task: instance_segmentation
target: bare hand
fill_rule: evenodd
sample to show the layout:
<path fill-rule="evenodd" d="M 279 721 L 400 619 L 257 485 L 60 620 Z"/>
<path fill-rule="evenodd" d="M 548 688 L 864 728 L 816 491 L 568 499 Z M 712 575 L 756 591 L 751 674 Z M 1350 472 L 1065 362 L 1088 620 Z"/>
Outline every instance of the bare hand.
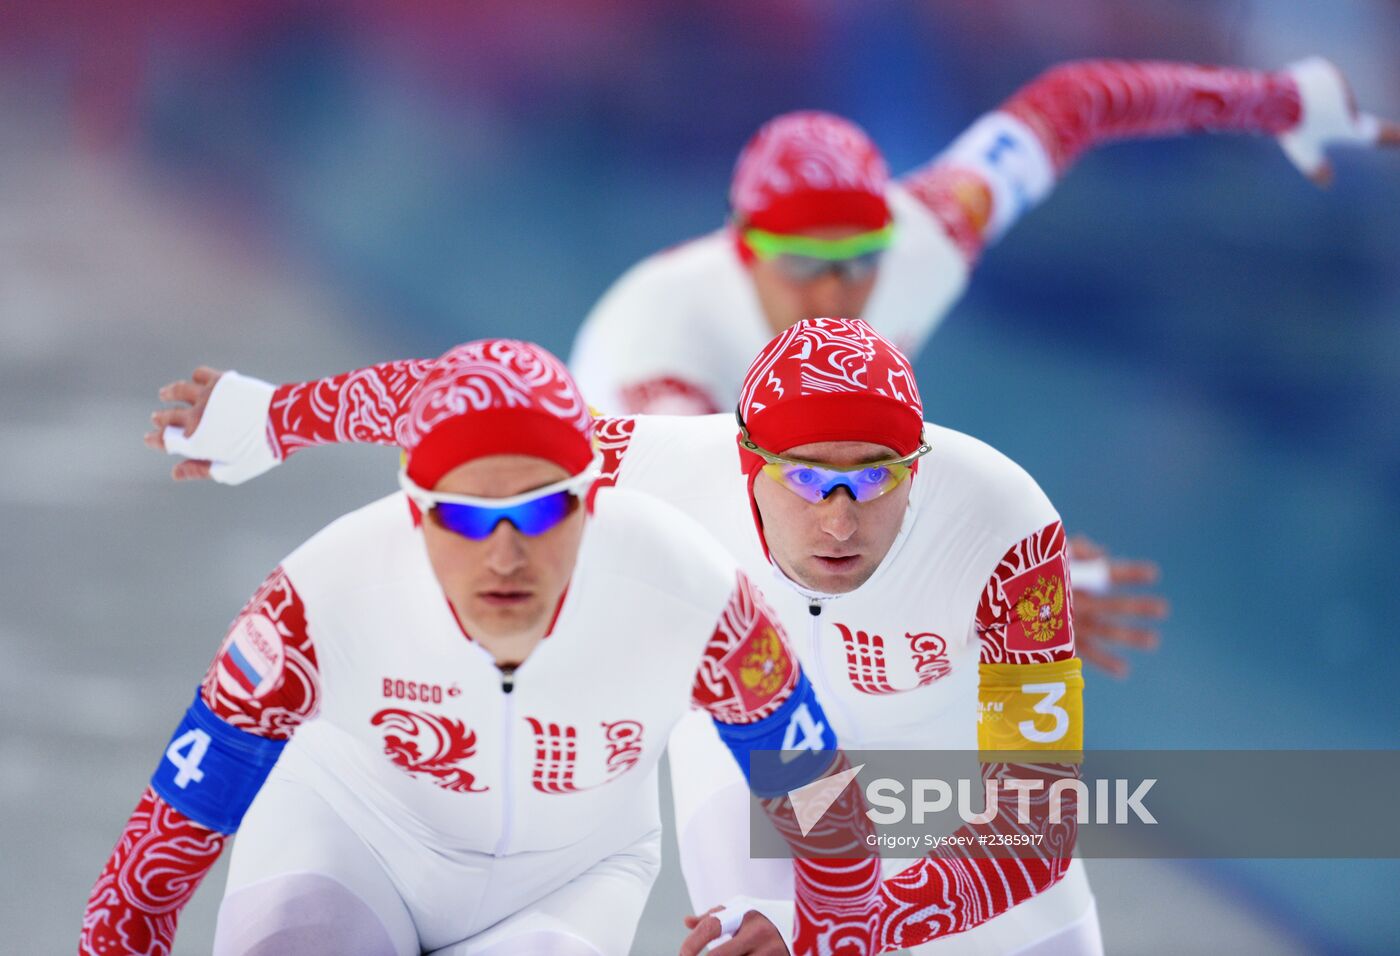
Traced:
<path fill-rule="evenodd" d="M 201 365 L 195 369 L 189 380 L 180 380 L 167 384 L 158 391 L 160 401 L 174 403 L 175 407 L 160 408 L 151 415 L 153 430 L 143 436 L 144 445 L 155 450 L 165 451 L 163 432 L 168 427 L 181 427 L 186 436 L 192 435 L 198 426 L 213 390 L 224 371 Z M 211 461 L 185 458 L 173 466 L 171 476 L 176 480 L 210 479 Z"/>
<path fill-rule="evenodd" d="M 711 956 L 788 956 L 789 951 L 778 930 L 767 918 L 757 911 L 749 911 L 744 916 L 739 928 L 731 939 L 710 951 Z M 714 914 L 724 908 L 717 905 L 703 914 L 686 916 L 683 923 L 691 931 L 681 945 L 680 956 L 699 956 L 707 945 L 722 935 L 721 921 Z"/>
<path fill-rule="evenodd" d="M 1073 590 L 1076 649 L 1080 657 L 1116 678 L 1124 678 L 1130 669 L 1127 661 L 1111 652 L 1116 648 L 1129 648 L 1151 651 L 1158 648 L 1159 634 L 1155 628 L 1130 623 L 1130 619 L 1163 620 L 1169 612 L 1169 603 L 1160 596 L 1121 593 L 1123 587 L 1142 587 L 1156 584 L 1161 572 L 1155 562 L 1113 559 L 1099 545 L 1082 536 L 1076 536 L 1069 541 L 1069 557 L 1076 562 L 1107 558 L 1110 589 L 1107 594 L 1092 594 L 1082 590 Z"/>

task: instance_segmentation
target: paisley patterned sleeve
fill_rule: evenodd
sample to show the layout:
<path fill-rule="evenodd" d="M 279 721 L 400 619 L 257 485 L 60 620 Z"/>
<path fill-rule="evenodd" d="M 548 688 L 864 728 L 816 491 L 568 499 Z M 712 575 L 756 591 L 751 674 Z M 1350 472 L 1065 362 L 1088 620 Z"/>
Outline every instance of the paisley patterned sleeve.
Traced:
<path fill-rule="evenodd" d="M 311 446 L 344 443 L 404 444 L 409 409 L 425 377 L 442 363 L 456 360 L 457 348 L 436 359 L 400 360 L 369 366 L 319 380 L 286 384 L 277 388 L 271 403 L 268 425 L 268 441 L 280 459 Z M 615 485 L 636 424 L 632 417 L 597 418 L 594 441 L 601 458 L 601 486 Z"/>
<path fill-rule="evenodd" d="M 188 818 L 147 787 L 91 892 L 83 919 L 79 951 L 82 956 L 112 956 L 116 954 L 153 954 L 167 956 L 171 952 L 179 913 L 221 853 L 227 837 Z M 274 739 L 287 739 L 298 725 L 316 713 L 320 679 L 302 600 L 280 567 L 267 578 L 234 621 L 202 684 L 201 697 L 217 716 L 242 731 Z"/>
<path fill-rule="evenodd" d="M 864 837 L 870 830 L 863 797 L 858 787 L 846 787 L 816 822 L 802 821 L 788 795 L 763 798 L 759 803 L 770 822 L 794 851 L 794 907 L 791 939 L 793 953 L 870 952 L 861 942 L 871 940 L 877 927 L 875 893 L 879 885 L 879 859 L 864 851 Z M 776 714 L 799 690 L 800 666 L 778 621 L 750 580 L 740 572 L 736 586 L 705 649 L 692 691 L 692 702 L 726 725 L 752 725 Z M 816 782 L 804 785 L 802 791 L 839 776 L 851 768 L 844 752 L 836 751 Z M 855 940 L 857 949 L 846 950 Z"/>
<path fill-rule="evenodd" d="M 392 361 L 317 380 L 281 385 L 274 394 L 269 412 L 268 442 L 281 460 L 303 448 L 316 445 L 346 443 L 399 444 L 400 428 L 417 387 L 441 359 Z"/>
<path fill-rule="evenodd" d="M 1077 751 L 1082 748 L 1079 660 L 1073 656 L 1073 619 L 1065 573 L 1065 536 L 1057 520 L 1010 546 L 989 575 L 976 617 L 981 641 L 979 737 L 983 782 L 996 813 L 985 821 L 965 825 L 953 836 L 962 837 L 880 883 L 865 861 L 829 857 L 824 853 L 799 853 L 794 863 L 799 951 L 832 951 L 837 942 L 859 952 L 876 953 L 911 947 L 972 928 L 1052 886 L 1068 869 L 1077 830 L 1072 788 L 1062 797 L 1053 785 L 1078 776 Z M 828 845 L 861 848 L 869 829 L 858 787 L 849 787 L 822 821 Z M 1021 791 L 1029 785 L 1025 814 L 1020 814 Z M 774 806 L 768 817 L 782 823 L 782 811 Z M 1052 792 L 1063 812 L 1051 814 Z M 1046 752 L 1043 763 L 1034 751 Z"/>
<path fill-rule="evenodd" d="M 272 739 L 288 739 L 297 726 L 315 715 L 319 703 L 320 681 L 315 650 L 310 635 L 305 604 L 285 572 L 279 566 L 264 581 L 231 625 L 223 644 L 202 681 L 202 697 L 213 713 L 240 730 Z"/>
<path fill-rule="evenodd" d="M 80 956 L 113 956 L 131 954 L 169 955 L 172 950 L 178 916 L 222 851 L 228 837 L 199 825 L 168 805 L 148 786 L 91 892 L 83 918 L 82 933 L 78 949 Z"/>
<path fill-rule="evenodd" d="M 881 884 L 880 917 L 872 946 L 881 950 L 909 946 L 966 930 L 1049 888 L 1063 876 L 1069 865 L 1077 831 L 1072 789 L 1061 797 L 1054 783 L 1078 777 L 1077 753 L 1082 749 L 1082 681 L 1079 661 L 1074 655 L 1073 612 L 1066 572 L 1066 541 L 1060 521 L 1054 521 L 1012 545 L 997 563 L 984 586 L 976 617 L 980 641 L 978 738 L 984 787 L 997 812 L 989 821 L 964 826 L 956 834 L 973 838 L 967 846 L 947 846 Z M 1014 850 L 988 850 L 984 837 L 994 846 L 1001 840 L 1033 839 Z M 1025 816 L 1018 812 L 1022 780 L 1033 787 Z M 1052 815 L 1052 792 L 1062 812 Z"/>
<path fill-rule="evenodd" d="M 1115 140 L 1199 132 L 1233 132 L 1278 135 L 1294 127 L 1302 117 L 1298 86 L 1288 74 L 1165 62 L 1096 60 L 1070 63 L 1055 67 L 1020 89 L 997 110 L 983 116 L 930 164 L 907 175 L 903 184 L 929 207 L 970 262 L 1051 191 L 1056 180 L 1088 149 Z"/>
<path fill-rule="evenodd" d="M 694 382 L 671 374 L 632 382 L 619 386 L 623 412 L 633 414 L 708 415 L 720 410 L 719 402 L 713 392 Z"/>
<path fill-rule="evenodd" d="M 1295 126 L 1302 113 L 1297 85 L 1287 74 L 1169 62 L 1100 61 L 1075 62 L 1053 68 L 1014 94 L 1002 108 L 1023 121 L 1035 131 L 1049 153 L 1057 171 L 1063 173 L 1086 149 L 1117 139 L 1208 131 L 1277 134 Z"/>
<path fill-rule="evenodd" d="M 800 670 L 797 659 L 780 624 L 748 577 L 741 572 L 729 599 L 703 652 L 692 690 L 692 704 L 707 711 L 718 721 L 728 724 L 746 724 L 761 720 L 778 710 L 796 688 Z"/>

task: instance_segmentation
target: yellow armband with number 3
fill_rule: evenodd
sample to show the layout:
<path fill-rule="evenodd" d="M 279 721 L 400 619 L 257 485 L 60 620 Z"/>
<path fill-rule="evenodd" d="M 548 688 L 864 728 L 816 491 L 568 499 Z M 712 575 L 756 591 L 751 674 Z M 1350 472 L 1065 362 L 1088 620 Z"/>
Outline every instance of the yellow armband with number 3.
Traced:
<path fill-rule="evenodd" d="M 1031 664 L 980 664 L 978 742 L 981 751 L 1049 750 L 1054 751 L 1080 751 L 1083 746 L 1083 729 L 1081 661 L 1076 657 L 1060 661 Z"/>

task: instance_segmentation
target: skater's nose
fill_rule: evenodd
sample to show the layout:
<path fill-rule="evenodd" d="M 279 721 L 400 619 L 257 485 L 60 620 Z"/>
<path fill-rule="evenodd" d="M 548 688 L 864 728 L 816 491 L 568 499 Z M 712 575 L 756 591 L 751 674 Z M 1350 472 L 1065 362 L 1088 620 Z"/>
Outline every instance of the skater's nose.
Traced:
<path fill-rule="evenodd" d="M 842 314 L 845 282 L 835 273 L 829 271 L 806 283 L 804 289 L 807 311 L 811 317 L 837 316 Z"/>
<path fill-rule="evenodd" d="M 502 520 L 496 527 L 486 541 L 485 559 L 488 569 L 501 576 L 508 576 L 521 570 L 528 561 L 528 554 L 525 547 L 524 536 L 508 521 Z"/>
<path fill-rule="evenodd" d="M 857 531 L 859 523 L 856 510 L 856 503 L 846 488 L 837 488 L 818 506 L 821 514 L 820 527 L 824 533 L 838 541 L 844 542 L 850 539 Z"/>

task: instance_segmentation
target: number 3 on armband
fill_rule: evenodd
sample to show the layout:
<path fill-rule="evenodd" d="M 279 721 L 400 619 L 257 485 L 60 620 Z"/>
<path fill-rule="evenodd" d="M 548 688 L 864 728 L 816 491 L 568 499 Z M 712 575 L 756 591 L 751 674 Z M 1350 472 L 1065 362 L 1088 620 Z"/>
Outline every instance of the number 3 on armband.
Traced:
<path fill-rule="evenodd" d="M 205 774 L 200 768 L 200 764 L 209 748 L 211 739 L 208 733 L 198 728 L 191 729 L 172 740 L 164 755 L 178 771 L 173 781 L 177 787 L 184 789 L 192 782 L 201 782 Z"/>
<path fill-rule="evenodd" d="M 1033 720 L 1024 720 L 1018 723 L 1018 728 L 1023 737 L 1035 743 L 1053 743 L 1062 739 L 1066 734 L 1070 725 L 1070 714 L 1057 704 L 1066 693 L 1066 684 L 1062 682 L 1022 684 L 1021 693 L 1044 696 L 1032 708 L 1034 713 L 1053 717 L 1055 722 L 1053 727 L 1047 731 L 1039 730 Z"/>

